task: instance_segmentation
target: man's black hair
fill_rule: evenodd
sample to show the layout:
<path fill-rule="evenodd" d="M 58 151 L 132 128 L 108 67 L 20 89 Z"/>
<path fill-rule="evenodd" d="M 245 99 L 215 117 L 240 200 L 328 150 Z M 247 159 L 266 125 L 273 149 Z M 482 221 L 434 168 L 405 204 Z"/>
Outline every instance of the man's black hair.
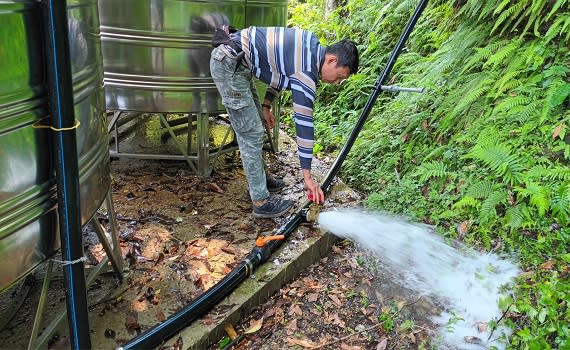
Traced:
<path fill-rule="evenodd" d="M 331 54 L 337 57 L 337 67 L 342 66 L 348 66 L 351 74 L 357 73 L 359 64 L 359 57 L 357 48 L 354 42 L 348 39 L 344 39 L 340 41 L 331 45 L 326 48 L 326 53 Z"/>

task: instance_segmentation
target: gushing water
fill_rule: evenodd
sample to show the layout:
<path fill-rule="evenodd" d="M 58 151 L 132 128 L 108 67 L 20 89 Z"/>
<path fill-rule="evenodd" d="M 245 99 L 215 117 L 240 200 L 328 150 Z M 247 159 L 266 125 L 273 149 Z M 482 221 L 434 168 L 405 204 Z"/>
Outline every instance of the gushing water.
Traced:
<path fill-rule="evenodd" d="M 374 253 L 387 268 L 398 273 L 397 281 L 405 287 L 435 298 L 447 307 L 441 315 L 434 316 L 433 321 L 441 326 L 440 334 L 446 347 L 454 349 L 480 349 L 491 346 L 503 348 L 496 340 L 498 334 L 509 331 L 501 327 L 494 331 L 490 340 L 487 339 L 491 331 L 484 326 L 491 320 L 500 318 L 501 312 L 498 306 L 501 287 L 508 284 L 518 274 L 519 270 L 516 265 L 491 253 L 482 254 L 466 247 L 452 248 L 427 225 L 414 224 L 386 215 L 353 210 L 321 212 L 318 219 L 320 227 L 340 237 L 351 239 Z"/>

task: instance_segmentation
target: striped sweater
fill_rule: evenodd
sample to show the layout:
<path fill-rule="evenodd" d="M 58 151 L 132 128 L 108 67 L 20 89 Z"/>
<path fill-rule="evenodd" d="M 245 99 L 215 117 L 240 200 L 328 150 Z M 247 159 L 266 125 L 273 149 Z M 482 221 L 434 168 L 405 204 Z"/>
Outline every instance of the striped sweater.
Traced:
<path fill-rule="evenodd" d="M 321 46 L 317 37 L 312 32 L 291 28 L 266 27 L 268 28 L 250 27 L 234 34 L 232 39 L 241 47 L 245 54 L 245 59 L 253 74 L 260 80 L 269 85 L 265 98 L 271 101 L 284 89 L 291 89 L 295 115 L 295 119 L 298 149 L 301 167 L 305 169 L 310 169 L 314 142 L 313 107 L 316 94 L 316 88 L 321 67 L 324 61 L 325 47 Z"/>

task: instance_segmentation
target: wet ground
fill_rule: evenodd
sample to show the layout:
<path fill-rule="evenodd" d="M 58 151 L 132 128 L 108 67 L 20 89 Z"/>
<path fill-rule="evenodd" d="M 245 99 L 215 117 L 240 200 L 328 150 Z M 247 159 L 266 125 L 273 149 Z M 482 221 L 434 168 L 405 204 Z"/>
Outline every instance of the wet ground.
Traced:
<path fill-rule="evenodd" d="M 113 349 L 176 312 L 222 278 L 251 251 L 256 237 L 267 234 L 284 223 L 284 219 L 252 219 L 246 181 L 237 155 L 228 155 L 209 178 L 195 176 L 184 162 L 172 161 L 122 159 L 112 161 L 112 197 L 118 224 L 120 244 L 126 268 L 123 282 L 119 284 L 110 271 L 99 276 L 89 288 L 90 316 L 93 349 Z M 337 243 L 326 257 L 302 271 L 297 279 L 284 286 L 257 309 L 244 315 L 227 327 L 236 331 L 237 340 L 227 347 L 229 340 L 219 336 L 209 339 L 211 348 L 268 349 L 308 348 L 375 349 L 405 349 L 426 348 L 433 326 L 427 320 L 427 315 L 436 311 L 431 302 L 397 286 L 379 262 L 368 259 L 366 254 L 347 241 Z M 4 294 L 4 302 L 11 305 L 23 299 L 22 307 L 0 331 L 1 349 L 25 349 L 31 328 L 42 277 L 41 269 L 16 291 Z M 293 142 L 283 137 L 279 154 L 267 156 L 267 163 L 272 173 L 284 179 L 288 185 L 280 195 L 294 200 L 301 206 L 305 196 Z M 314 225 L 303 225 L 292 236 L 280 253 L 269 261 L 269 265 L 283 264 L 288 258 L 287 249 L 304 249 L 303 243 L 323 236 Z M 57 270 L 51 288 L 46 319 L 64 307 L 63 280 Z M 359 195 L 339 183 L 324 208 L 359 204 Z M 90 264 L 95 265 L 104 255 L 102 247 L 87 229 L 85 243 Z M 68 348 L 65 324 L 48 340 L 50 349 Z M 166 349 L 187 349 L 190 345 L 186 336 L 177 335 L 159 348 Z M 215 309 L 196 323 L 208 326 L 227 310 Z M 327 164 L 317 161 L 316 177 L 321 179 L 327 169 Z M 109 228 L 107 212 L 103 209 L 96 215 L 105 228 Z"/>

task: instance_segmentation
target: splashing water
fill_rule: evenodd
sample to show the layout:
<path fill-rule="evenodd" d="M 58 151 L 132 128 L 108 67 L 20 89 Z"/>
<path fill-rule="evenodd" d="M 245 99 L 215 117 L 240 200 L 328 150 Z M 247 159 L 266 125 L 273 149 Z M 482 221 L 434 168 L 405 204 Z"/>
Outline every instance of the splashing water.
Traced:
<path fill-rule="evenodd" d="M 478 329 L 477 325 L 483 325 L 492 320 L 497 320 L 501 315 L 498 303 L 501 287 L 509 283 L 520 272 L 516 265 L 491 253 L 482 254 L 466 247 L 452 248 L 427 225 L 413 224 L 400 219 L 381 214 L 353 210 L 322 212 L 317 219 L 320 227 L 340 237 L 351 239 L 372 252 L 390 269 L 398 273 L 397 282 L 424 295 L 432 296 L 445 304 L 447 310 L 438 316 L 434 316 L 433 321 L 442 326 L 440 333 L 445 345 L 453 349 L 480 349 L 491 346 L 499 348 L 505 347 L 495 340 L 501 332 L 508 334 L 508 330 L 500 327 L 494 331 L 491 339 L 487 340 L 490 330 Z M 446 329 L 445 325 L 450 325 L 453 319 L 452 330 Z"/>

